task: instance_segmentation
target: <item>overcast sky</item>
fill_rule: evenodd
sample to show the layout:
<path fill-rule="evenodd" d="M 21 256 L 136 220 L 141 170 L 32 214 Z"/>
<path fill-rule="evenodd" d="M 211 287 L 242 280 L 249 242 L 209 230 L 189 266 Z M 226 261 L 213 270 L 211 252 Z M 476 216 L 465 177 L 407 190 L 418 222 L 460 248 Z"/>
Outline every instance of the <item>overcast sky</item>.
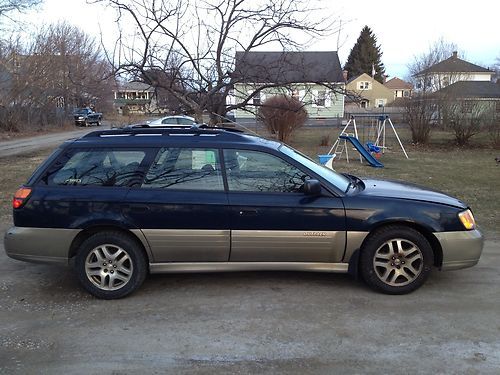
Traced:
<path fill-rule="evenodd" d="M 368 25 L 374 32 L 382 49 L 387 74 L 404 78 L 407 73 L 406 67 L 415 55 L 425 52 L 433 42 L 441 38 L 458 45 L 458 49 L 465 52 L 467 60 L 485 67 L 490 67 L 500 55 L 500 0 L 479 0 L 473 1 L 453 0 L 421 0 L 417 1 L 389 0 L 377 2 L 371 0 L 343 1 L 323 0 L 324 6 L 333 14 L 342 19 L 341 45 L 339 49 L 340 63 L 344 64 L 351 49 L 364 25 Z M 104 32 L 104 42 L 111 44 L 114 18 L 114 12 L 104 9 L 100 6 L 87 4 L 85 0 L 45 0 L 44 4 L 36 12 L 21 17 L 32 25 L 37 25 L 64 20 L 81 28 L 87 33 L 99 36 L 99 26 Z M 337 46 L 337 37 L 333 36 L 326 40 L 319 41 L 307 48 L 309 50 L 335 50 Z"/>

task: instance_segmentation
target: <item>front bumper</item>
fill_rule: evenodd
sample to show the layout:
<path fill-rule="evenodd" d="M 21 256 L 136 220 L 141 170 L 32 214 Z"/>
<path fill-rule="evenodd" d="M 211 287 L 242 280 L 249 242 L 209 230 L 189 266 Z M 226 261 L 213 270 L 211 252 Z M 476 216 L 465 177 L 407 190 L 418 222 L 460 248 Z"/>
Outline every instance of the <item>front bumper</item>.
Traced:
<path fill-rule="evenodd" d="M 478 262 L 482 252 L 484 239 L 480 231 L 476 229 L 477 230 L 450 232 L 439 232 L 434 234 L 440 243 L 443 255 L 441 270 L 452 270 L 465 268 L 475 266 Z"/>
<path fill-rule="evenodd" d="M 35 228 L 23 227 L 16 227 L 14 226 L 5 233 L 4 242 L 4 247 L 7 255 L 14 259 L 30 262 L 43 263 L 47 263 L 68 264 L 68 256 L 70 247 L 72 242 L 80 230 L 76 229 Z"/>

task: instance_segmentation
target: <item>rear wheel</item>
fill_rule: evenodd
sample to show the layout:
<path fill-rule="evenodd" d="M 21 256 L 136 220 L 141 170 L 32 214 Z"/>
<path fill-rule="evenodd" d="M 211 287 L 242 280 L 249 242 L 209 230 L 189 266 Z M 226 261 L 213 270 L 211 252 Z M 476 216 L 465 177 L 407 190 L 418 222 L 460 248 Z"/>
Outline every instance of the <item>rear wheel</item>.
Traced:
<path fill-rule="evenodd" d="M 146 259 L 139 244 L 128 236 L 119 232 L 100 232 L 91 236 L 82 243 L 77 253 L 75 265 L 79 280 L 84 288 L 96 297 L 106 299 L 115 299 L 124 297 L 137 289 L 144 281 L 147 271 Z"/>
<path fill-rule="evenodd" d="M 404 294 L 412 292 L 424 284 L 430 273 L 433 262 L 433 251 L 427 239 L 419 232 L 411 228 L 400 226 L 388 226 L 377 231 L 369 237 L 361 249 L 360 268 L 363 278 L 370 287 L 388 294 Z"/>

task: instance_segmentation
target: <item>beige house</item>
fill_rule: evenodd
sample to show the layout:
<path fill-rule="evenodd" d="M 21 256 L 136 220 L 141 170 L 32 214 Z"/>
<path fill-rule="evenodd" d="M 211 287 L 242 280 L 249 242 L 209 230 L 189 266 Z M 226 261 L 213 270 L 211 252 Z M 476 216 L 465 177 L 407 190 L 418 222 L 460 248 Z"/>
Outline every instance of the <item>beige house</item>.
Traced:
<path fill-rule="evenodd" d="M 394 101 L 394 95 L 393 91 L 389 89 L 379 82 L 367 74 L 364 73 L 356 77 L 351 78 L 346 85 L 347 96 L 346 99 L 346 110 L 348 106 L 350 109 L 359 108 L 364 108 L 369 109 L 382 107 L 386 106 Z"/>
<path fill-rule="evenodd" d="M 397 77 L 393 77 L 393 78 L 384 83 L 384 86 L 389 89 L 393 91 L 395 100 L 396 99 L 401 98 L 410 98 L 412 93 L 413 86 L 409 83 L 402 80 Z"/>

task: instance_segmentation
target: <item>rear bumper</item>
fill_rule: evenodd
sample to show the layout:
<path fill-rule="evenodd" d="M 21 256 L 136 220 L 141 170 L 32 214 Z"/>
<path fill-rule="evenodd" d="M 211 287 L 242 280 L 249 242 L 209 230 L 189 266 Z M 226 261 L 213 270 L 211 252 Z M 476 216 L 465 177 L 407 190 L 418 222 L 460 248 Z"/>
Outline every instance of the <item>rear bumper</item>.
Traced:
<path fill-rule="evenodd" d="M 434 233 L 441 245 L 443 255 L 442 270 L 453 270 L 471 267 L 477 264 L 482 253 L 484 238 L 479 230 L 471 230 L 473 231 L 445 232 Z"/>
<path fill-rule="evenodd" d="M 4 245 L 6 253 L 11 258 L 24 261 L 40 263 L 63 264 L 68 264 L 68 256 L 70 247 L 73 240 L 80 230 L 76 229 L 33 228 L 23 227 L 11 227 L 5 234 L 4 241 Z"/>

